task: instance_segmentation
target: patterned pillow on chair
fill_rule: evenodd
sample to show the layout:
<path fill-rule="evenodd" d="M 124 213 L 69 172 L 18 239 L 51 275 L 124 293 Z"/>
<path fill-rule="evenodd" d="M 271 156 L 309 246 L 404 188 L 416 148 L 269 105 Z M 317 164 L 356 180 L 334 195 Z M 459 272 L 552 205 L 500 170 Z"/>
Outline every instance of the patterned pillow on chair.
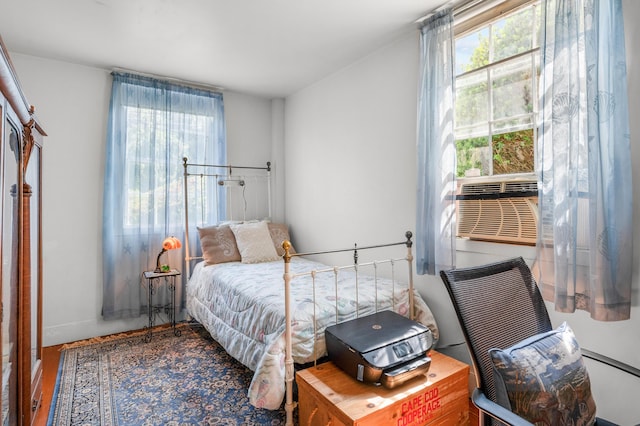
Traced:
<path fill-rule="evenodd" d="M 507 349 L 491 349 L 489 353 L 493 362 L 494 378 L 497 394 L 498 403 L 535 424 L 571 424 L 592 425 L 595 421 L 596 406 L 591 391 L 589 378 L 579 346 L 571 329 L 565 322 L 557 329 L 531 337 Z"/>

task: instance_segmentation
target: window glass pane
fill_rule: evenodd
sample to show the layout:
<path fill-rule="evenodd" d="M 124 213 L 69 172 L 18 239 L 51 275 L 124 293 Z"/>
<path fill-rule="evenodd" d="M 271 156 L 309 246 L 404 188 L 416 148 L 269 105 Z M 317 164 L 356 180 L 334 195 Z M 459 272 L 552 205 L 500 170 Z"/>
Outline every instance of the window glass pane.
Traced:
<path fill-rule="evenodd" d="M 533 35 L 533 48 L 540 48 L 541 32 L 541 7 L 537 4 L 532 6 L 534 16 L 533 21 L 534 30 Z"/>
<path fill-rule="evenodd" d="M 530 50 L 533 46 L 533 29 L 534 21 L 532 8 L 526 8 L 521 11 L 495 22 L 492 26 L 492 38 L 493 48 L 492 63 Z"/>
<path fill-rule="evenodd" d="M 472 176 L 486 176 L 490 175 L 491 155 L 491 151 L 488 137 L 477 137 L 473 138 L 461 139 L 456 140 L 457 160 L 457 177 Z"/>
<path fill-rule="evenodd" d="M 127 190 L 124 217 L 124 227 L 138 227 L 144 223 L 154 226 L 159 226 L 167 222 L 180 223 L 183 208 L 182 201 L 178 196 L 167 199 L 168 194 L 182 192 L 183 176 L 179 167 L 171 167 L 166 163 L 169 158 L 179 159 L 186 153 L 190 154 L 192 147 L 206 146 L 206 141 L 211 139 L 214 118 L 210 116 L 198 115 L 180 112 L 168 113 L 157 110 L 133 107 L 127 107 L 127 122 L 126 133 L 127 147 L 125 177 Z"/>
<path fill-rule="evenodd" d="M 531 129 L 533 126 L 533 115 L 527 115 L 525 116 L 509 118 L 501 120 L 494 122 L 492 127 L 493 133 L 506 133 L 526 129 Z"/>
<path fill-rule="evenodd" d="M 487 107 L 488 103 L 488 95 L 487 74 L 485 70 L 480 72 L 472 73 L 456 79 L 456 95 L 455 104 L 456 114 L 455 119 L 456 127 L 463 127 L 473 125 L 480 125 L 488 120 Z"/>
<path fill-rule="evenodd" d="M 505 174 L 529 172 L 533 172 L 534 168 L 533 129 L 529 129 L 518 131 L 493 135 L 492 141 L 493 149 L 493 174 Z"/>
<path fill-rule="evenodd" d="M 500 64 L 491 70 L 493 103 L 493 120 L 533 113 L 534 108 L 533 102 L 532 81 L 532 58 L 529 54 Z"/>
<path fill-rule="evenodd" d="M 456 67 L 456 74 L 461 74 L 489 64 L 489 29 L 485 27 L 466 36 L 457 39 L 455 43 Z"/>

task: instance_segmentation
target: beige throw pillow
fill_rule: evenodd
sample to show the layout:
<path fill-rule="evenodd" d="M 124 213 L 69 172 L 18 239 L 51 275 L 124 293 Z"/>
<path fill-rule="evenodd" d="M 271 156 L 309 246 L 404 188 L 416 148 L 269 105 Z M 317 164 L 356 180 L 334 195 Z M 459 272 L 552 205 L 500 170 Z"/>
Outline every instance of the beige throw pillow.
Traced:
<path fill-rule="evenodd" d="M 208 264 L 214 264 L 237 261 L 241 261 L 241 256 L 236 243 L 234 235 L 229 225 L 197 227 L 204 260 Z"/>
<path fill-rule="evenodd" d="M 256 263 L 274 261 L 280 259 L 277 253 L 266 222 L 261 221 L 239 224 L 232 224 L 230 227 L 235 237 L 237 246 L 241 256 L 242 263 Z"/>
<path fill-rule="evenodd" d="M 287 224 L 277 223 L 268 223 L 268 227 L 274 246 L 279 257 L 282 257 L 284 254 L 284 250 L 282 247 L 282 242 L 286 240 L 291 242 Z M 289 253 L 291 254 L 296 253 L 292 245 Z"/>

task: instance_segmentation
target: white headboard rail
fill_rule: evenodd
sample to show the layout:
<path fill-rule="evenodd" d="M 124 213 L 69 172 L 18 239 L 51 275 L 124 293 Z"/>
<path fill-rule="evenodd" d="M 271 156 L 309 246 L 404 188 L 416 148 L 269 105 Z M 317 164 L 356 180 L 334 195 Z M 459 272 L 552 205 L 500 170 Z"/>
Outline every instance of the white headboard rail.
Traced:
<path fill-rule="evenodd" d="M 247 186 L 260 180 L 266 180 L 266 189 L 267 217 L 271 219 L 272 213 L 271 170 L 271 162 L 267 162 L 265 166 L 254 166 L 220 165 L 211 164 L 189 163 L 187 157 L 183 157 L 184 197 L 185 232 L 184 242 L 185 252 L 185 277 L 190 278 L 191 261 L 202 258 L 191 255 L 190 241 L 189 190 L 189 178 L 194 177 L 214 179 L 217 186 L 232 187 L 237 187 L 243 189 L 243 200 L 244 206 L 242 220 L 246 220 L 246 199 L 244 199 L 244 192 Z M 214 205 L 218 207 L 218 191 L 215 191 L 215 196 Z M 226 208 L 232 212 L 230 219 L 234 220 L 233 213 L 233 206 Z M 242 175 L 241 173 L 246 172 L 250 173 L 253 171 L 261 174 L 252 174 Z M 201 198 L 203 203 L 205 202 L 203 195 Z M 200 224 L 206 224 L 203 220 Z M 225 214 L 229 214 L 228 210 Z"/>

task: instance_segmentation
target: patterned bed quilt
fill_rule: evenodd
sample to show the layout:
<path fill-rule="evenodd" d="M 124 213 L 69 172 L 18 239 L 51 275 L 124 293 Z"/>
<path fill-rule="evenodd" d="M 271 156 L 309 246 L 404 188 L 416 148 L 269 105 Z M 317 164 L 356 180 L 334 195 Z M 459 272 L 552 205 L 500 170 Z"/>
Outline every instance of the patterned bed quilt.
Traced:
<path fill-rule="evenodd" d="M 249 390 L 250 403 L 254 406 L 273 410 L 280 408 L 285 394 L 285 363 L 284 263 L 280 261 L 251 264 L 233 262 L 210 265 L 201 262 L 196 265 L 186 288 L 187 309 L 190 316 L 204 326 L 212 336 L 230 355 L 255 372 Z M 338 307 L 338 323 L 385 309 L 392 309 L 404 315 L 408 312 L 408 285 L 400 282 L 358 274 L 358 291 L 355 285 L 355 271 L 342 269 L 337 275 L 338 297 L 336 302 L 336 278 L 333 272 L 315 274 L 315 287 L 310 274 L 298 277 L 291 281 L 292 319 L 292 355 L 295 363 L 306 363 L 326 355 L 323 329 L 336 322 L 336 303 Z M 428 326 L 437 341 L 438 331 L 434 317 L 423 299 L 415 292 L 415 310 L 416 320 Z M 327 266 L 311 260 L 296 257 L 291 260 L 290 273 L 298 274 L 313 270 L 325 270 Z M 314 308 L 317 321 L 315 328 L 316 340 L 314 345 Z M 356 299 L 360 309 L 356 314 Z"/>

